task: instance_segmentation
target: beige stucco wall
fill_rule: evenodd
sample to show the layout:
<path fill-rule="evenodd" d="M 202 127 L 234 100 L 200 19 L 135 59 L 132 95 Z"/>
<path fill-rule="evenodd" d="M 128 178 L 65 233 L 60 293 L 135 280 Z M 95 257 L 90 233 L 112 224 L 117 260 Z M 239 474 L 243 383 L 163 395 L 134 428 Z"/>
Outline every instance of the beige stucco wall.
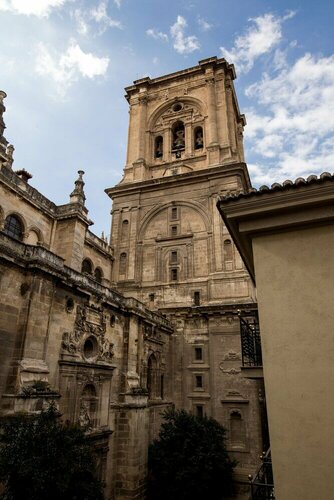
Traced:
<path fill-rule="evenodd" d="M 334 405 L 332 390 L 334 383 L 333 299 L 334 295 L 334 263 L 333 259 L 334 237 L 334 226 L 327 226 L 253 238 L 253 246 L 258 295 L 266 393 L 272 451 L 276 500 L 308 500 L 332 498 L 334 483 L 333 467 L 334 459 L 334 427 L 333 423 Z"/>

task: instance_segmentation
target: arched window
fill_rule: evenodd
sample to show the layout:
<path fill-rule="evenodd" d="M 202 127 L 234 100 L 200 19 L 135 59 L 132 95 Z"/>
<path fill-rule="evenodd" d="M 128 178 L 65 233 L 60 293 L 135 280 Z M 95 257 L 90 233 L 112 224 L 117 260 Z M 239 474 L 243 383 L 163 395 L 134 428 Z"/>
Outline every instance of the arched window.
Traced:
<path fill-rule="evenodd" d="M 194 130 L 194 148 L 195 150 L 199 149 L 203 149 L 204 142 L 203 135 L 203 131 L 202 127 L 196 127 Z"/>
<path fill-rule="evenodd" d="M 163 137 L 161 136 L 157 136 L 155 139 L 155 143 L 154 154 L 155 158 L 162 158 L 163 156 Z"/>
<path fill-rule="evenodd" d="M 102 283 L 103 273 L 101 269 L 97 267 L 94 272 L 94 276 L 96 281 L 100 283 Z"/>
<path fill-rule="evenodd" d="M 122 221 L 121 239 L 124 240 L 128 237 L 129 229 L 129 221 L 126 219 Z"/>
<path fill-rule="evenodd" d="M 147 389 L 149 394 L 149 398 L 151 399 L 157 396 L 157 375 L 158 377 L 157 368 L 157 362 L 156 358 L 153 353 L 152 353 L 148 359 L 147 370 Z"/>
<path fill-rule="evenodd" d="M 184 150 L 185 148 L 185 129 L 184 125 L 182 121 L 179 121 L 175 122 L 172 128 L 172 151 L 177 151 Z"/>
<path fill-rule="evenodd" d="M 88 259 L 84 259 L 82 263 L 82 273 L 88 274 L 92 274 L 93 268 L 91 261 Z"/>
<path fill-rule="evenodd" d="M 8 215 L 5 221 L 4 229 L 4 233 L 18 240 L 22 241 L 23 237 L 23 225 L 18 217 L 14 215 Z"/>
<path fill-rule="evenodd" d="M 226 239 L 225 241 L 224 239 L 224 255 L 225 261 L 229 261 L 233 260 L 233 258 L 232 243 L 230 239 Z"/>
<path fill-rule="evenodd" d="M 121 274 L 125 274 L 126 270 L 127 258 L 127 254 L 124 252 L 120 254 L 119 272 Z"/>

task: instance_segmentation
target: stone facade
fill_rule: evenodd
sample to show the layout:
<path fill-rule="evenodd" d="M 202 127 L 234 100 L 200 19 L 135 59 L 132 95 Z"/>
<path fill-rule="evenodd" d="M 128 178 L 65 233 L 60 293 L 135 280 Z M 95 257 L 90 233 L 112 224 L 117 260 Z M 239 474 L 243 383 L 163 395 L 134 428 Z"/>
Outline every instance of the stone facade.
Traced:
<path fill-rule="evenodd" d="M 111 231 L 115 260 L 112 279 L 124 296 L 135 296 L 149 308 L 164 313 L 173 324 L 171 377 L 173 388 L 173 400 L 177 407 L 212 416 L 225 425 L 229 431 L 228 447 L 239 463 L 239 471 L 246 476 L 257 462 L 261 449 L 261 430 L 259 414 L 259 389 L 257 382 L 243 379 L 240 375 L 241 356 L 238 311 L 253 311 L 256 307 L 255 290 L 238 252 L 219 216 L 216 206 L 219 195 L 251 188 L 244 159 L 242 137 L 245 118 L 239 111 L 233 84 L 234 68 L 223 59 L 211 58 L 199 62 L 198 66 L 156 79 L 143 78 L 126 89 L 130 112 L 127 159 L 123 178 L 117 186 L 106 190 L 113 202 Z"/>
<path fill-rule="evenodd" d="M 240 342 L 238 312 L 256 310 L 255 290 L 234 244 L 216 209 L 217 196 L 251 187 L 243 156 L 242 135 L 245 118 L 240 114 L 233 85 L 234 68 L 222 59 L 212 58 L 200 62 L 198 66 L 161 78 L 139 80 L 126 89 L 130 110 L 128 150 L 123 179 L 117 186 L 106 191 L 113 200 L 111 242 L 92 234 L 85 202 L 83 172 L 79 171 L 69 202 L 58 207 L 29 184 L 30 174 L 24 170 L 13 172 L 13 149 L 3 137 L 4 92 L 0 92 L 0 336 L 1 344 L 0 369 L 1 413 L 6 414 L 22 410 L 38 412 L 49 399 L 56 400 L 65 420 L 76 421 L 87 428 L 98 454 L 101 474 L 106 483 L 106 498 L 116 500 L 144 499 L 148 443 L 159 431 L 162 410 L 170 405 L 213 416 L 228 429 L 228 449 L 238 461 L 238 477 L 242 482 L 256 466 L 262 449 L 258 382 L 240 377 Z"/>

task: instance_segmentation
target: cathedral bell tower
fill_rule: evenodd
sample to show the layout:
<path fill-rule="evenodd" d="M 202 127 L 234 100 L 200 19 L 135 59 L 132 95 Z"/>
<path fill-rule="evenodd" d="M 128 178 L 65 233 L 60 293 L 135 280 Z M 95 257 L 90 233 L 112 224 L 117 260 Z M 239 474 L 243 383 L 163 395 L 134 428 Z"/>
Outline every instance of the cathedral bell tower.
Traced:
<path fill-rule="evenodd" d="M 221 59 L 214 57 L 199 62 L 199 65 L 192 68 L 152 80 L 148 77 L 135 81 L 133 85 L 126 89 L 126 97 L 130 106 L 130 116 L 127 159 L 123 182 L 134 182 L 194 171 L 228 163 L 244 161 L 242 136 L 246 118 L 240 114 L 233 84 L 235 76 L 234 66 Z"/>
<path fill-rule="evenodd" d="M 177 407 L 214 417 L 229 429 L 229 447 L 240 464 L 255 464 L 261 451 L 258 394 L 255 382 L 244 380 L 240 374 L 240 332 L 238 310 L 253 310 L 256 306 L 253 285 L 229 234 L 220 217 L 216 205 L 218 196 L 227 192 L 248 191 L 251 187 L 243 151 L 243 128 L 246 122 L 244 115 L 240 114 L 233 83 L 235 76 L 234 66 L 223 59 L 213 57 L 202 61 L 196 66 L 161 77 L 140 79 L 125 90 L 130 112 L 127 158 L 123 178 L 119 184 L 106 190 L 113 202 L 111 237 L 115 257 L 113 273 L 113 280 L 120 291 L 126 295 L 136 297 L 150 308 L 165 313 L 175 326 L 170 357 L 162 357 L 158 343 L 154 344 L 139 370 L 145 371 L 149 365 L 149 355 L 153 353 L 156 359 L 163 359 L 166 367 L 164 385 Z"/>

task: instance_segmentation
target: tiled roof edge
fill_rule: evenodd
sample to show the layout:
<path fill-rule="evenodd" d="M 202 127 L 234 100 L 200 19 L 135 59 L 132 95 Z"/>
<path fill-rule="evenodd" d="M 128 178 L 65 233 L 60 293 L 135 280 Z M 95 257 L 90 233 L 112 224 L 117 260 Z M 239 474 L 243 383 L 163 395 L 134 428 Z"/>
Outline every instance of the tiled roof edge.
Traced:
<path fill-rule="evenodd" d="M 248 192 L 240 191 L 228 192 L 228 193 L 220 195 L 220 201 L 226 201 L 235 200 L 243 198 L 248 198 L 265 194 L 270 194 L 274 192 L 281 191 L 286 191 L 290 189 L 295 189 L 304 186 L 316 183 L 320 184 L 326 181 L 334 181 L 334 174 L 327 172 L 323 172 L 318 176 L 313 174 L 308 176 L 305 180 L 303 177 L 299 177 L 294 181 L 290 180 L 286 180 L 281 183 L 275 182 L 271 186 L 263 185 L 259 188 L 251 188 Z"/>

